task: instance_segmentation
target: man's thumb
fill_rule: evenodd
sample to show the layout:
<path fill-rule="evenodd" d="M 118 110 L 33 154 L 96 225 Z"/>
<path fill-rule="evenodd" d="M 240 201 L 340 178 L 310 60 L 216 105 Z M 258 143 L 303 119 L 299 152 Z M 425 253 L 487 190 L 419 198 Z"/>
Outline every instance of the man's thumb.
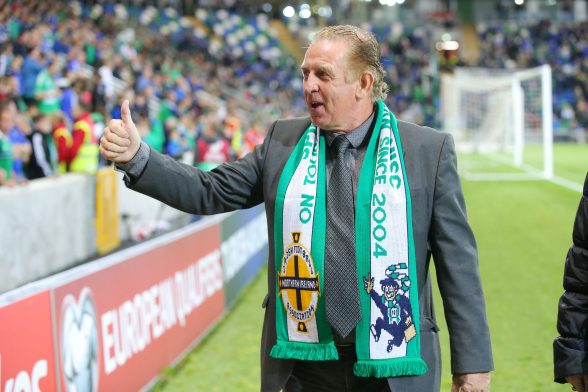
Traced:
<path fill-rule="evenodd" d="M 131 115 L 131 113 L 129 105 L 129 100 L 127 99 L 128 100 L 124 100 L 121 106 L 121 119 L 126 128 L 127 125 L 128 126 L 134 125 Z"/>

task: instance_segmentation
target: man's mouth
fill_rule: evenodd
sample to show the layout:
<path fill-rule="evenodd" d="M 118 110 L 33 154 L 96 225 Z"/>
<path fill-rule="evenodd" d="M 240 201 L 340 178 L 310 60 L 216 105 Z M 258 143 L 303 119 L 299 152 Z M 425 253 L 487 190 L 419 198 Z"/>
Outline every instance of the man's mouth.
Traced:
<path fill-rule="evenodd" d="M 323 105 L 323 103 L 318 101 L 312 101 L 310 104 L 311 108 L 314 109 L 315 109 Z"/>

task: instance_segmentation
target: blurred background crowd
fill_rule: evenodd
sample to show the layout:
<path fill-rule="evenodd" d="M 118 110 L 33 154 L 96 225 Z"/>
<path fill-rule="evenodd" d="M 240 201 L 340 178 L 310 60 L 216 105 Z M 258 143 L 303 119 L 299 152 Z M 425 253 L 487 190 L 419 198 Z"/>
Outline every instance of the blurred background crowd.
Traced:
<path fill-rule="evenodd" d="M 145 141 L 156 150 L 207 168 L 242 156 L 263 140 L 266 125 L 280 117 L 301 114 L 302 102 L 296 61 L 281 50 L 276 39 L 268 31 L 268 19 L 262 16 L 248 19 L 223 11 L 216 12 L 200 10 L 196 18 L 188 23 L 172 9 L 161 11 L 153 7 L 136 7 L 117 5 L 91 6 L 78 3 L 44 2 L 30 1 L 2 2 L 0 17 L 0 108 L 2 133 L 0 148 L 0 183 L 6 184 L 68 172 L 94 173 L 103 162 L 99 161 L 97 143 L 105 125 L 111 118 L 120 118 L 120 101 L 129 98 L 134 119 Z M 215 31 L 225 38 L 230 33 L 238 37 L 232 46 L 208 38 Z"/>
<path fill-rule="evenodd" d="M 134 119 L 144 139 L 153 149 L 208 170 L 221 163 L 241 157 L 262 141 L 271 122 L 278 118 L 305 115 L 299 66 L 302 52 L 299 44 L 288 45 L 288 38 L 299 35 L 308 21 L 300 19 L 274 25 L 271 13 L 255 8 L 202 6 L 192 9 L 188 18 L 177 8 L 140 4 L 125 5 L 108 2 L 64 2 L 24 0 L 0 1 L 0 185 L 11 185 L 68 172 L 95 173 L 98 167 L 109 164 L 99 158 L 97 144 L 106 123 L 112 118 L 118 118 L 121 101 L 129 98 Z M 474 29 L 481 53 L 476 62 L 466 61 L 450 51 L 439 52 L 434 46 L 439 39 L 439 25 L 423 23 L 401 23 L 365 26 L 373 31 L 379 40 L 390 87 L 387 103 L 400 119 L 439 128 L 439 74 L 458 64 L 512 70 L 548 63 L 552 66 L 554 82 L 554 126 L 556 133 L 579 129 L 583 134 L 588 126 L 588 27 L 586 23 L 561 23 L 551 20 L 527 21 L 510 19 L 509 23 L 478 23 Z M 324 23 L 337 23 L 337 14 L 329 14 Z M 287 26 L 291 30 L 280 31 L 279 26 Z"/>

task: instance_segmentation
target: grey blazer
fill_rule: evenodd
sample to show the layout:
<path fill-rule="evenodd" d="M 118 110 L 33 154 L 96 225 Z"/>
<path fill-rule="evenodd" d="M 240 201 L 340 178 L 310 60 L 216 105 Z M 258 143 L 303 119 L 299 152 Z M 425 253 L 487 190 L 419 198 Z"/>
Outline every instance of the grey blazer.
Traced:
<path fill-rule="evenodd" d="M 399 129 L 413 205 L 413 226 L 418 276 L 421 329 L 421 353 L 428 366 L 428 372 L 422 376 L 389 378 L 389 385 L 394 392 L 440 391 L 441 360 L 437 326 L 433 307 L 429 266 L 432 254 L 434 260 L 450 336 L 452 374 L 493 371 L 493 364 L 489 332 L 485 311 L 485 305 L 478 268 L 476 242 L 467 221 L 465 205 L 457 170 L 454 144 L 450 135 L 399 120 Z M 204 172 L 152 151 L 145 169 L 139 178 L 126 184 L 131 188 L 186 212 L 198 214 L 212 214 L 250 207 L 265 202 L 268 225 L 269 245 L 268 294 L 263 303 L 265 314 L 261 346 L 261 391 L 279 391 L 284 385 L 292 371 L 294 361 L 270 358 L 269 353 L 276 340 L 275 319 L 276 304 L 273 230 L 275 196 L 280 175 L 291 152 L 311 121 L 307 117 L 277 121 L 272 125 L 264 142 L 241 160 L 220 166 L 210 172 Z"/>

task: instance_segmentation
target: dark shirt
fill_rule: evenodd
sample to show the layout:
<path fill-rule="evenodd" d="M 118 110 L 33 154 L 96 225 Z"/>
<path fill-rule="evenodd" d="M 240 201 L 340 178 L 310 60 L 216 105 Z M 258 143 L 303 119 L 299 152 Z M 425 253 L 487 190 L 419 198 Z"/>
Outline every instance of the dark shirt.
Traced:
<path fill-rule="evenodd" d="M 366 136 L 370 135 L 374 125 L 374 111 L 367 120 L 349 133 L 345 135 L 350 142 L 350 144 L 345 156 L 346 163 L 352 172 L 352 185 L 354 201 L 356 200 L 357 186 L 360 172 L 367 147 L 370 138 Z M 339 134 L 332 132 L 325 132 L 325 138 L 329 147 L 326 159 L 327 175 L 327 192 L 335 156 L 331 148 L 333 141 Z M 333 329 L 335 344 L 340 345 L 351 345 L 355 343 L 355 329 L 345 338 L 339 336 Z M 357 260 L 348 260 L 354 264 Z"/>
<path fill-rule="evenodd" d="M 352 184 L 354 200 L 356 199 L 357 187 L 360 172 L 369 140 L 366 136 L 371 134 L 371 129 L 373 128 L 374 112 L 364 122 L 345 136 L 350 141 L 350 145 L 346 153 L 345 159 L 348 166 L 352 172 Z M 325 132 L 325 138 L 329 147 L 326 159 L 327 175 L 327 187 L 330 179 L 334 157 L 331 149 L 332 143 L 339 134 L 332 132 Z"/>

